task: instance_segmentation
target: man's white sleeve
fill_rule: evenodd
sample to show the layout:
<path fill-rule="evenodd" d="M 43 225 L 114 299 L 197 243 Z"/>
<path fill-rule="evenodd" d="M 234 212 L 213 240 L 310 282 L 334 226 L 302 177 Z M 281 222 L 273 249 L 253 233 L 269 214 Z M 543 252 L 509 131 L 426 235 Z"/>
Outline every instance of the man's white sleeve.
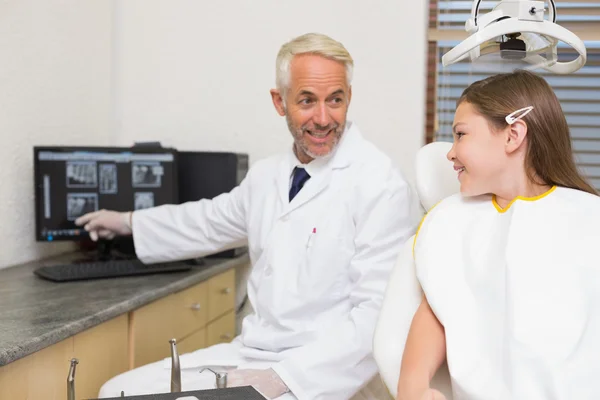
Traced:
<path fill-rule="evenodd" d="M 222 194 L 211 200 L 205 199 L 193 202 L 189 202 L 179 205 L 166 205 L 133 212 L 132 228 L 136 254 L 144 262 L 148 263 L 200 257 L 226 249 L 237 247 L 244 244 L 247 239 L 246 218 L 247 202 L 249 197 L 250 183 L 250 171 L 245 180 L 230 192 Z"/>

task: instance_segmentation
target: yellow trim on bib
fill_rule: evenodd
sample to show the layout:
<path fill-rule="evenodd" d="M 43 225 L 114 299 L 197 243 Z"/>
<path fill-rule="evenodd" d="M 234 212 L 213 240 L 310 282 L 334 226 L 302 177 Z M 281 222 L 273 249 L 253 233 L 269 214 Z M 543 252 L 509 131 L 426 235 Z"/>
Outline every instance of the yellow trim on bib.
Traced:
<path fill-rule="evenodd" d="M 557 187 L 558 186 L 554 186 L 544 193 L 534 197 L 530 197 L 518 196 L 512 200 L 511 201 L 506 207 L 507 208 L 501 208 L 503 207 L 499 206 L 496 200 L 496 195 L 492 195 L 492 202 L 494 206 L 499 213 L 505 213 L 512 205 L 514 203 L 518 200 L 531 201 L 535 201 L 545 197 L 554 191 Z"/>
<path fill-rule="evenodd" d="M 412 249 L 413 261 L 414 259 L 414 251 L 416 244 L 417 237 L 418 235 L 422 225 L 425 219 L 431 210 L 432 210 L 443 200 L 441 200 L 439 201 L 427 211 L 421 220 L 418 226 L 414 237 Z"/>

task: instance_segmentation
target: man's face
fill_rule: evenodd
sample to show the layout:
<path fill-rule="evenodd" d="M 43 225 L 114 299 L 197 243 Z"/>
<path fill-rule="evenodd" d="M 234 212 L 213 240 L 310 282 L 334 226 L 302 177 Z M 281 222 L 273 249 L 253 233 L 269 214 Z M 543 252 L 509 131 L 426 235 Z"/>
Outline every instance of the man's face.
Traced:
<path fill-rule="evenodd" d="M 347 82 L 346 69 L 343 63 L 332 60 L 317 55 L 305 54 L 293 57 L 290 67 L 290 86 L 283 94 L 276 90 L 271 91 L 275 106 L 280 115 L 285 116 L 290 131 L 294 139 L 296 155 L 301 162 L 307 163 L 316 158 L 327 156 L 333 151 L 344 131 L 346 122 L 346 117 L 351 97 L 351 90 Z"/>

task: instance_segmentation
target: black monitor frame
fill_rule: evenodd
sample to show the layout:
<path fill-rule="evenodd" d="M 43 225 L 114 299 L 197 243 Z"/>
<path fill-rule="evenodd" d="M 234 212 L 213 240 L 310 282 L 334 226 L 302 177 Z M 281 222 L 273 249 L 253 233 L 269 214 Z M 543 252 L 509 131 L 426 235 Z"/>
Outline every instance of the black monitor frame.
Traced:
<path fill-rule="evenodd" d="M 80 235 L 76 236 L 57 237 L 50 241 L 42 234 L 42 213 L 41 213 L 43 197 L 43 185 L 38 156 L 40 152 L 62 152 L 66 153 L 79 152 L 118 153 L 129 152 L 136 154 L 163 154 L 167 153 L 173 155 L 173 166 L 171 175 L 167 178 L 172 180 L 173 192 L 173 204 L 179 204 L 178 171 L 177 159 L 178 153 L 176 149 L 172 148 L 138 146 L 130 147 L 85 146 L 34 146 L 34 192 L 35 240 L 39 242 L 43 242 L 47 243 L 55 241 L 75 241 L 88 239 L 89 235 L 83 229 Z"/>

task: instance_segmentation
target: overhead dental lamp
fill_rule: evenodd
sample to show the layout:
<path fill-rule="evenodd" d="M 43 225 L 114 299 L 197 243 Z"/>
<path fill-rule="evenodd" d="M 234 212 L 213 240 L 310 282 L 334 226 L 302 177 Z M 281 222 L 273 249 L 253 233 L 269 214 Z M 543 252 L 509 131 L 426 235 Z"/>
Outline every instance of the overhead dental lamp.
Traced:
<path fill-rule="evenodd" d="M 471 12 L 471 17 L 465 22 L 465 30 L 471 35 L 442 56 L 442 63 L 444 67 L 466 59 L 473 62 L 485 55 L 499 56 L 500 61 L 528 63 L 530 68 L 543 68 L 551 72 L 559 74 L 567 74 L 575 72 L 585 65 L 586 59 L 586 50 L 584 44 L 575 34 L 556 23 L 556 9 L 554 0 L 549 0 L 548 19 L 544 19 L 545 11 L 545 1 L 513 0 L 507 0 L 501 1 L 489 12 L 485 14 L 478 13 L 481 0 L 474 0 Z M 557 46 L 560 40 L 574 49 L 579 54 L 576 59 L 564 62 L 559 62 L 557 54 Z"/>

